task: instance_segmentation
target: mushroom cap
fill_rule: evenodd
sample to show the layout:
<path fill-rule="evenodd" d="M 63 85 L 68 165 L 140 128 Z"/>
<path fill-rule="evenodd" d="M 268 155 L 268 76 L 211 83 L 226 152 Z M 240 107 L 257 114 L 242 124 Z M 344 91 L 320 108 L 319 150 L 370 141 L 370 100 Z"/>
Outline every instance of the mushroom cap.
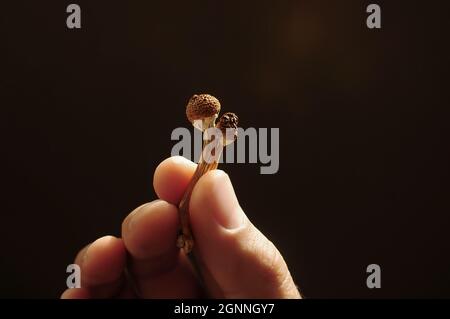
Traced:
<path fill-rule="evenodd" d="M 196 120 L 200 120 L 211 117 L 218 114 L 220 111 L 221 106 L 219 100 L 213 96 L 208 94 L 196 94 L 191 97 L 186 107 L 186 114 L 188 119 L 192 124 Z"/>
<path fill-rule="evenodd" d="M 224 131 L 228 128 L 237 129 L 238 125 L 238 116 L 235 114 L 231 112 L 227 112 L 223 114 L 218 121 L 216 127 Z"/>
<path fill-rule="evenodd" d="M 238 125 L 238 118 L 236 114 L 229 112 L 227 112 L 222 115 L 218 121 L 216 127 L 221 130 L 222 133 L 224 137 L 225 145 L 227 145 L 231 143 L 235 140 L 237 139 L 238 131 L 237 129 Z"/>

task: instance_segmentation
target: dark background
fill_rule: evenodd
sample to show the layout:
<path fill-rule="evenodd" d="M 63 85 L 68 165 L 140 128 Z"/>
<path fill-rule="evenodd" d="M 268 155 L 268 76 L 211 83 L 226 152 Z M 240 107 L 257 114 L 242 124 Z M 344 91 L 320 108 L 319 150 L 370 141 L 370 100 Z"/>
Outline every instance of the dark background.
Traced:
<path fill-rule="evenodd" d="M 82 9 L 82 30 L 69 30 L 66 26 L 66 7 L 71 1 L 12 1 L 1 4 L 0 37 L 1 208 L 0 297 L 57 297 L 65 289 L 66 269 L 80 247 L 105 234 L 120 236 L 121 220 L 135 207 L 156 197 L 152 189 L 152 172 L 160 161 L 169 156 L 174 142 L 169 139 L 173 128 L 188 125 L 183 109 L 190 95 L 207 91 L 221 99 L 223 110 L 239 113 L 242 127 L 280 127 L 280 171 L 274 175 L 259 175 L 259 164 L 225 164 L 220 167 L 230 174 L 241 203 L 252 221 L 277 245 L 287 261 L 295 280 L 307 297 L 387 297 L 450 297 L 449 210 L 448 91 L 448 12 L 440 1 L 375 1 L 382 9 L 382 30 L 370 30 L 365 26 L 369 1 L 75 1 Z M 366 288 L 366 266 L 372 263 L 380 264 L 382 289 Z"/>

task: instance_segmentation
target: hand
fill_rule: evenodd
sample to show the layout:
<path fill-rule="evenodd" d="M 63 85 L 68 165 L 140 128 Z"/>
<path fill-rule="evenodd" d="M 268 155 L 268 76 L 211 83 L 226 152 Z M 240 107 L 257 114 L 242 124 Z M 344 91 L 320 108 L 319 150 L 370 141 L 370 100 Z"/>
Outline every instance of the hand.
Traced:
<path fill-rule="evenodd" d="M 81 268 L 81 288 L 69 289 L 62 294 L 61 298 L 195 298 L 205 296 L 205 292 L 196 277 L 186 255 L 175 245 L 179 227 L 177 205 L 195 170 L 197 165 L 181 157 L 171 157 L 160 164 L 155 171 L 153 183 L 159 199 L 138 207 L 125 218 L 122 225 L 122 238 L 107 236 L 98 239 L 79 252 L 75 261 Z M 195 239 L 194 251 L 203 271 L 204 283 L 209 296 L 216 298 L 300 298 L 299 293 L 288 270 L 287 266 L 278 250 L 248 219 L 241 208 L 236 197 L 228 175 L 220 170 L 213 170 L 204 175 L 197 183 L 192 194 L 190 205 L 190 220 Z"/>

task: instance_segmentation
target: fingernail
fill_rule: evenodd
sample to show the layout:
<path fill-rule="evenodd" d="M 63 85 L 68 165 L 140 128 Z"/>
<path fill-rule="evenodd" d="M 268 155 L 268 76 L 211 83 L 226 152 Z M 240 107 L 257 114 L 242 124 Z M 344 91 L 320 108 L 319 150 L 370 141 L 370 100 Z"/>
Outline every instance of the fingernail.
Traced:
<path fill-rule="evenodd" d="M 217 171 L 211 190 L 211 200 L 213 203 L 213 215 L 217 223 L 223 227 L 229 229 L 235 229 L 242 225 L 245 216 L 240 206 L 236 196 L 231 182 L 227 174 L 222 171 Z"/>

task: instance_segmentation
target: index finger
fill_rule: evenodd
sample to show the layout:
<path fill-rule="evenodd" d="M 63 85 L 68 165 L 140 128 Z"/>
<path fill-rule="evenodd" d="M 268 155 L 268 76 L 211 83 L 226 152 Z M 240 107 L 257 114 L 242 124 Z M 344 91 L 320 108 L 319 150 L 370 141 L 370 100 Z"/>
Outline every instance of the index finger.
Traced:
<path fill-rule="evenodd" d="M 194 163 L 181 156 L 174 156 L 165 160 L 159 164 L 154 173 L 153 184 L 155 191 L 159 198 L 177 206 L 192 177 L 198 164 Z"/>

